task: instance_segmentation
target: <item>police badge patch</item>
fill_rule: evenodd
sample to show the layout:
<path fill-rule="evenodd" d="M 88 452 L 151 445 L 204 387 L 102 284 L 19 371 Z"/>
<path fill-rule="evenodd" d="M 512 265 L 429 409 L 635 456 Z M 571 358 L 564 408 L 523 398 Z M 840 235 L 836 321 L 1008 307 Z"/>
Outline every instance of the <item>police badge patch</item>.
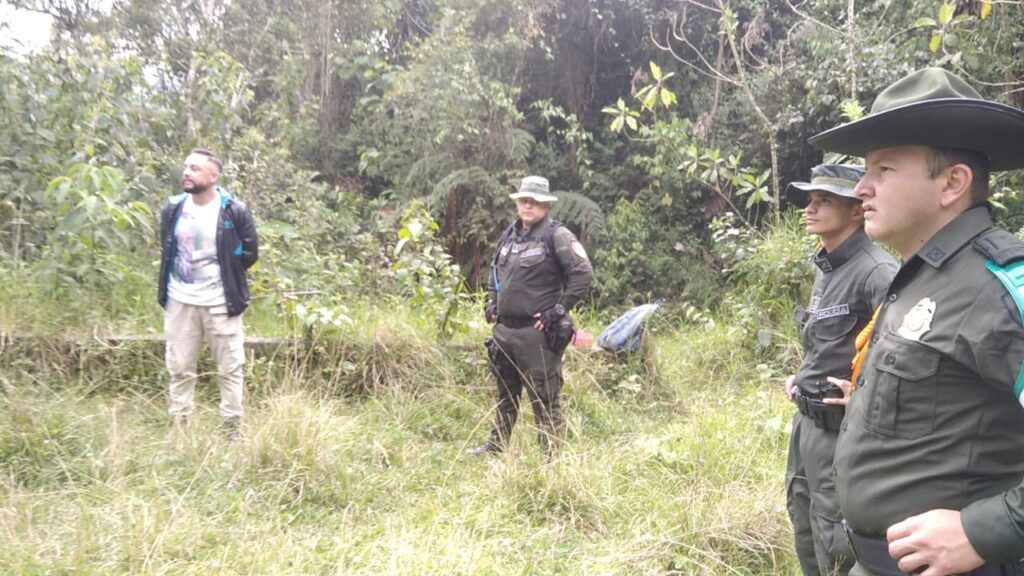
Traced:
<path fill-rule="evenodd" d="M 921 299 L 904 317 L 902 322 L 896 333 L 909 340 L 920 341 L 921 337 L 930 330 L 932 320 L 936 310 L 936 303 L 928 297 Z"/>
<path fill-rule="evenodd" d="M 577 241 L 573 241 L 571 244 L 571 248 L 574 253 L 579 257 L 585 260 L 589 260 L 588 256 L 584 248 L 581 243 Z"/>

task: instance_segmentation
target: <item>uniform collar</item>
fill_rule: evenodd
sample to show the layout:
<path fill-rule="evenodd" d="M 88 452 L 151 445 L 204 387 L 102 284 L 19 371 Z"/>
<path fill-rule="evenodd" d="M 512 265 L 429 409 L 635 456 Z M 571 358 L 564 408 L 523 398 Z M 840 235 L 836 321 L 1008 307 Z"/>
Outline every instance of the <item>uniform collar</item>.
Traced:
<path fill-rule="evenodd" d="M 946 260 L 981 233 L 994 225 L 987 204 L 972 207 L 947 224 L 928 240 L 914 256 L 926 262 L 935 268 L 941 267 Z"/>
<path fill-rule="evenodd" d="M 834 250 L 830 253 L 823 248 L 813 257 L 814 264 L 823 272 L 829 273 L 838 268 L 852 257 L 863 248 L 869 245 L 871 241 L 867 237 L 862 227 L 858 228 Z"/>
<path fill-rule="evenodd" d="M 534 225 L 530 229 L 528 232 L 524 232 L 521 219 L 517 219 L 515 226 L 515 229 L 517 238 L 527 238 L 536 236 L 544 231 L 550 222 L 550 215 L 548 214 Z"/>

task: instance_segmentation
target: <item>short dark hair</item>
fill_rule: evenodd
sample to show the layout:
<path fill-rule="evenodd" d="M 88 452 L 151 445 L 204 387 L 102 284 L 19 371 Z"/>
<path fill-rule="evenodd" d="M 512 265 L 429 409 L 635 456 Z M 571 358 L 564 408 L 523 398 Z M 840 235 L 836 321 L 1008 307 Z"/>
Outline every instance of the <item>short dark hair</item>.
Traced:
<path fill-rule="evenodd" d="M 956 164 L 964 164 L 970 169 L 973 175 L 971 190 L 971 203 L 979 203 L 987 200 L 990 194 L 989 185 L 989 159 L 985 154 L 972 150 L 953 148 L 930 147 L 927 157 L 927 162 L 930 178 L 935 178 L 944 170 Z"/>
<path fill-rule="evenodd" d="M 196 147 L 191 150 L 190 154 L 197 154 L 201 155 L 206 156 L 208 160 L 216 165 L 218 169 L 218 171 L 222 171 L 223 167 L 223 163 L 216 153 L 209 149 L 200 147 Z"/>

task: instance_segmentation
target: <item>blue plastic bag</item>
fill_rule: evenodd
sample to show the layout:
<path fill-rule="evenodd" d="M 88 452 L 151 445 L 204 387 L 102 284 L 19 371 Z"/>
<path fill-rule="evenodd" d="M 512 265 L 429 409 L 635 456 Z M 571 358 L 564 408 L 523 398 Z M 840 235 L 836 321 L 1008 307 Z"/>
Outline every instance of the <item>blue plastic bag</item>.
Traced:
<path fill-rule="evenodd" d="M 645 320 L 659 308 L 661 301 L 643 305 L 632 308 L 621 315 L 601 332 L 598 338 L 598 345 L 602 348 L 617 352 L 632 352 L 639 349 L 642 339 Z"/>

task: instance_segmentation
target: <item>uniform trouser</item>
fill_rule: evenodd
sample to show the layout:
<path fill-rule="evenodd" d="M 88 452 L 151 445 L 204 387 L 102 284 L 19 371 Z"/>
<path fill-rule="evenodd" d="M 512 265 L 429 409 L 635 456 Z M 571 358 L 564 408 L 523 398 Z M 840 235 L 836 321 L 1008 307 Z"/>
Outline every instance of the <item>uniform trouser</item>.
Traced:
<path fill-rule="evenodd" d="M 197 377 L 197 363 L 204 335 L 217 364 L 217 379 L 220 391 L 219 414 L 225 418 L 242 416 L 244 348 L 244 335 L 241 315 L 230 317 L 225 312 L 213 314 L 210 307 L 188 305 L 169 298 L 164 315 L 164 327 L 166 343 L 165 363 L 169 373 L 169 411 L 172 416 L 190 415 L 194 409 L 194 394 Z"/>
<path fill-rule="evenodd" d="M 500 323 L 494 326 L 493 337 L 494 341 L 511 362 L 511 370 L 501 370 L 497 376 L 497 404 L 495 424 L 491 434 L 491 439 L 502 446 L 506 445 L 518 416 L 522 389 L 526 389 L 534 415 L 538 431 L 538 437 L 543 447 L 549 448 L 560 438 L 562 424 L 559 400 L 559 394 L 562 383 L 561 354 L 557 354 L 549 347 L 545 333 L 530 326 L 522 328 L 510 328 Z"/>
<path fill-rule="evenodd" d="M 835 491 L 833 462 L 838 432 L 828 432 L 816 426 L 813 420 L 798 412 L 794 417 L 787 466 L 787 504 L 794 531 L 796 550 L 803 574 L 807 576 L 847 575 L 853 564 L 853 556 L 841 524 L 841 515 Z"/>

